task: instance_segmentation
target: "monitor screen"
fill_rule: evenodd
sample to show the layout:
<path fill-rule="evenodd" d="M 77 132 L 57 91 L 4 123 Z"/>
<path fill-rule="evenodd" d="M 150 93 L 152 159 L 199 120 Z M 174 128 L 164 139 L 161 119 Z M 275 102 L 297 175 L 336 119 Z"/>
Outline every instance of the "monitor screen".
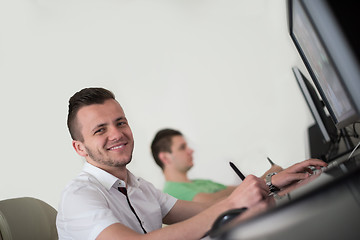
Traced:
<path fill-rule="evenodd" d="M 317 1 L 309 0 L 289 0 L 288 4 L 289 8 L 289 20 L 290 34 L 316 86 L 337 128 L 340 129 L 360 120 L 360 71 L 356 51 L 348 41 L 338 20 L 340 18 L 347 18 L 347 15 L 351 15 L 356 14 L 354 10 L 340 14 L 335 17 L 333 13 L 334 1 L 329 1 L 321 0 Z M 358 1 L 337 1 L 337 4 L 348 4 L 350 8 L 353 7 L 349 3 Z M 357 32 L 359 30 L 352 29 Z"/>

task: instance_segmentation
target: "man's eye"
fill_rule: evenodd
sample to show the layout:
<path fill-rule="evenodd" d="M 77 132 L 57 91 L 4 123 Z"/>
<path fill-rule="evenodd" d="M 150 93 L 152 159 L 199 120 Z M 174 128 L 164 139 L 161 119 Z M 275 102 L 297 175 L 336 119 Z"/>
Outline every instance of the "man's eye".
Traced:
<path fill-rule="evenodd" d="M 118 122 L 117 126 L 118 124 L 118 126 L 125 125 L 127 123 L 125 122 Z"/>
<path fill-rule="evenodd" d="M 102 133 L 104 130 L 105 129 L 101 128 L 97 130 L 94 132 L 94 135 Z"/>

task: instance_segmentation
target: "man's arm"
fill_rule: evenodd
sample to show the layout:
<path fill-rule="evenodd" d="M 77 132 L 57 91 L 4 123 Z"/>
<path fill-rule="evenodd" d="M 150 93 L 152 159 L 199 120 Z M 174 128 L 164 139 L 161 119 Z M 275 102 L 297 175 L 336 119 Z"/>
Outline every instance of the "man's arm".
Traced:
<path fill-rule="evenodd" d="M 173 207 L 169 212 L 163 219 L 163 223 L 169 225 L 179 222 L 183 221 L 192 217 L 208 208 L 211 204 L 182 200 L 177 200 L 177 201 Z"/>
<path fill-rule="evenodd" d="M 114 240 L 120 240 L 124 239 L 128 240 L 137 239 L 166 239 L 170 240 L 183 239 L 200 239 L 211 227 L 216 218 L 222 213 L 232 208 L 251 207 L 267 198 L 269 191 L 263 179 L 258 178 L 250 174 L 230 195 L 230 196 L 216 203 L 208 208 L 206 208 L 204 204 L 188 201 L 178 200 L 174 206 L 164 218 L 164 223 L 176 223 L 157 230 L 156 230 L 144 235 L 135 232 L 129 228 L 119 223 L 113 224 L 108 227 L 100 233 L 97 239 L 100 240 L 105 240 L 109 239 Z"/>
<path fill-rule="evenodd" d="M 225 198 L 231 194 L 234 190 L 237 187 L 233 186 L 227 186 L 225 189 L 218 191 L 214 193 L 199 193 L 195 195 L 192 201 L 196 202 L 212 204 L 220 200 Z"/>
<path fill-rule="evenodd" d="M 96 239 L 99 240 L 124 240 L 161 239 L 174 240 L 181 239 L 196 240 L 201 238 L 211 227 L 217 216 L 228 209 L 231 204 L 227 200 L 223 200 L 223 202 L 212 206 L 205 211 L 201 206 L 202 204 L 189 201 L 179 200 L 177 202 L 169 213 L 164 219 L 164 223 L 175 223 L 167 226 L 161 229 L 150 232 L 146 234 L 140 234 L 125 226 L 119 223 L 111 225 L 101 232 Z M 201 212 L 199 214 L 195 215 L 190 211 L 194 209 Z M 178 223 L 177 220 L 183 220 Z M 191 215 L 192 217 L 187 219 L 186 217 L 190 217 Z"/>

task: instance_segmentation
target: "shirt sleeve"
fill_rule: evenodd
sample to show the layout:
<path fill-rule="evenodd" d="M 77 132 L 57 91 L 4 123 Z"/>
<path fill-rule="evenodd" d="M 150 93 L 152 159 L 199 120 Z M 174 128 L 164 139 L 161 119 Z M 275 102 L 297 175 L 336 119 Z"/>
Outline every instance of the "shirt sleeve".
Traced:
<path fill-rule="evenodd" d="M 59 207 L 59 213 L 57 219 L 57 226 L 59 232 L 63 231 L 67 234 L 58 234 L 60 235 L 69 236 L 70 239 L 95 239 L 104 229 L 113 224 L 119 222 L 112 212 L 108 205 L 106 200 L 102 195 L 100 191 L 94 187 L 85 187 L 73 188 L 64 191 L 61 203 Z"/>

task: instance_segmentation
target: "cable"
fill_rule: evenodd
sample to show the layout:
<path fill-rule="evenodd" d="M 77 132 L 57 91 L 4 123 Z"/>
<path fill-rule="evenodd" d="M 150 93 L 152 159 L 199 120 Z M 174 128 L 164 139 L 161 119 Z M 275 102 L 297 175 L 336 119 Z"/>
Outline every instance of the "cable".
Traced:
<path fill-rule="evenodd" d="M 360 140 L 358 143 L 350 154 L 348 158 L 349 160 L 351 158 L 353 154 L 360 145 Z"/>

